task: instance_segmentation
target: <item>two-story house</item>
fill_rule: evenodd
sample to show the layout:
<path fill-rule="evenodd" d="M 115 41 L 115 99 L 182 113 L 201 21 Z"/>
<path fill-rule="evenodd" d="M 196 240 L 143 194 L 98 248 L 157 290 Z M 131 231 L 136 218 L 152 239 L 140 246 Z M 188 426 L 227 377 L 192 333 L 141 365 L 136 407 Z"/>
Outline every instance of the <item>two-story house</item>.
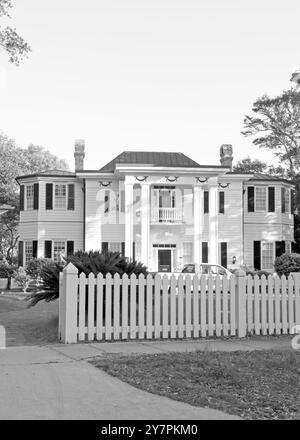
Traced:
<path fill-rule="evenodd" d="M 290 251 L 293 234 L 292 184 L 285 180 L 259 174 L 240 174 L 232 171 L 232 146 L 222 145 L 220 151 L 220 165 L 202 165 L 189 158 L 182 153 L 138 151 L 125 151 L 99 169 L 84 171 L 85 141 L 75 141 L 75 172 L 52 171 L 17 177 L 20 188 L 20 222 L 19 265 L 26 265 L 33 257 L 44 257 L 58 260 L 62 254 L 72 253 L 77 250 L 108 249 L 122 252 L 125 256 L 142 261 L 152 271 L 174 271 L 191 262 L 206 262 L 239 266 L 244 264 L 252 268 L 272 270 L 275 257 L 286 251 Z"/>

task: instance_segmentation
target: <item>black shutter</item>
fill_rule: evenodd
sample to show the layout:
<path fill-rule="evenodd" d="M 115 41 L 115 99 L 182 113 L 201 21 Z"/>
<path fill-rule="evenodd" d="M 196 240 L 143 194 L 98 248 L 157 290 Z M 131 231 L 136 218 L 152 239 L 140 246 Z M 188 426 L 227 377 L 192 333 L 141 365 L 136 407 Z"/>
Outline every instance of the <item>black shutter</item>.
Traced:
<path fill-rule="evenodd" d="M 281 256 L 282 254 L 282 242 L 280 241 L 276 241 L 275 244 L 275 254 L 276 258 Z"/>
<path fill-rule="evenodd" d="M 68 187 L 68 210 L 74 210 L 75 206 L 75 185 L 73 184 L 69 184 Z"/>
<path fill-rule="evenodd" d="M 209 193 L 208 191 L 204 191 L 204 213 L 209 213 Z"/>
<path fill-rule="evenodd" d="M 219 194 L 219 213 L 223 213 L 224 215 L 225 193 L 224 191 L 220 191 Z"/>
<path fill-rule="evenodd" d="M 38 210 L 39 208 L 39 184 L 37 183 L 35 183 L 33 187 L 33 208 L 34 210 Z"/>
<path fill-rule="evenodd" d="M 108 242 L 102 242 L 102 252 L 107 252 L 108 250 Z"/>
<path fill-rule="evenodd" d="M 23 241 L 19 241 L 18 244 L 18 266 L 23 266 L 23 253 L 24 245 Z"/>
<path fill-rule="evenodd" d="M 284 213 L 285 213 L 285 188 L 281 188 L 281 212 Z"/>
<path fill-rule="evenodd" d="M 268 212 L 275 212 L 275 187 L 268 187 Z"/>
<path fill-rule="evenodd" d="M 32 243 L 32 254 L 33 258 L 37 258 L 38 242 L 39 241 L 35 240 Z"/>
<path fill-rule="evenodd" d="M 24 209 L 24 185 L 21 185 L 20 188 L 20 211 L 23 211 Z"/>
<path fill-rule="evenodd" d="M 53 184 L 51 183 L 46 183 L 46 210 L 52 210 L 53 208 Z"/>
<path fill-rule="evenodd" d="M 44 258 L 48 258 L 51 259 L 52 257 L 52 241 L 50 240 L 46 240 L 44 246 Z"/>
<path fill-rule="evenodd" d="M 227 242 L 222 242 L 220 243 L 221 247 L 221 265 L 226 268 L 227 268 Z"/>
<path fill-rule="evenodd" d="M 295 190 L 291 190 L 291 213 L 294 214 L 295 208 Z"/>
<path fill-rule="evenodd" d="M 202 242 L 202 263 L 208 263 L 208 243 L 206 242 Z"/>
<path fill-rule="evenodd" d="M 73 255 L 74 251 L 74 241 L 67 241 L 67 255 Z"/>
<path fill-rule="evenodd" d="M 261 270 L 261 242 L 259 241 L 254 241 L 253 254 L 253 259 L 254 269 L 257 270 Z"/>
<path fill-rule="evenodd" d="M 133 242 L 132 245 L 133 246 L 132 251 L 133 260 L 135 260 L 135 242 Z"/>
<path fill-rule="evenodd" d="M 125 254 L 125 242 L 122 242 L 121 245 L 121 254 L 124 258 Z"/>
<path fill-rule="evenodd" d="M 283 255 L 285 252 L 285 241 L 283 241 L 285 240 L 281 241 L 281 249 Z"/>
<path fill-rule="evenodd" d="M 247 193 L 248 197 L 248 212 L 254 212 L 254 192 L 255 188 L 253 187 L 248 187 Z"/>

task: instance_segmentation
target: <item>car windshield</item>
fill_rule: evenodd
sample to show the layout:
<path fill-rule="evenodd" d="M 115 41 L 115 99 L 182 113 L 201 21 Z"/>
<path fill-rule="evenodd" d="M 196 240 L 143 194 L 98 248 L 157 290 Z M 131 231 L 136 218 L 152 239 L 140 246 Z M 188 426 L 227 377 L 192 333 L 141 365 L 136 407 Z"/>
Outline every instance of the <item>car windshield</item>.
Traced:
<path fill-rule="evenodd" d="M 183 268 L 182 273 L 195 273 L 195 266 L 194 264 L 190 264 L 188 265 L 187 265 Z"/>

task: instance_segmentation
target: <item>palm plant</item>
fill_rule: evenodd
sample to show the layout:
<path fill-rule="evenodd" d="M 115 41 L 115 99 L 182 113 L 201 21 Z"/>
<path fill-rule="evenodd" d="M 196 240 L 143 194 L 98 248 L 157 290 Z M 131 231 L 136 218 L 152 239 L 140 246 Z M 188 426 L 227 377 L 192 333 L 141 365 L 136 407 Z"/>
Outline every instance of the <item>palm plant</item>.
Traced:
<path fill-rule="evenodd" d="M 83 272 L 87 277 L 91 272 L 95 275 L 102 273 L 104 277 L 108 272 L 112 275 L 117 273 L 122 277 L 123 274 L 131 275 L 134 274 L 138 277 L 141 273 L 146 276 L 148 274 L 146 266 L 141 263 L 134 260 L 129 260 L 123 256 L 118 252 L 104 251 L 106 252 L 92 251 L 86 252 L 82 251 L 78 251 L 73 255 L 69 255 L 66 259 L 65 263 L 67 264 L 71 262 L 78 270 L 79 274 Z M 33 293 L 28 296 L 29 306 L 33 306 L 42 300 L 49 302 L 55 300 L 59 297 L 59 274 L 63 269 L 63 265 L 47 260 L 41 264 L 40 273 L 40 277 L 41 281 L 39 286 Z"/>

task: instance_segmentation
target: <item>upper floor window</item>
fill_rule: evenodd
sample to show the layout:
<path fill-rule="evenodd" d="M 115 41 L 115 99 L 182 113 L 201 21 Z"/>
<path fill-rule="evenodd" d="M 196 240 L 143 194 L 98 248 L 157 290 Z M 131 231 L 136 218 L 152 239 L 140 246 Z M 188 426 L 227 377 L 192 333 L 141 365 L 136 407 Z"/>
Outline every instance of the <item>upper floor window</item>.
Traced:
<path fill-rule="evenodd" d="M 275 187 L 259 186 L 252 186 L 247 188 L 248 212 L 275 212 Z"/>
<path fill-rule="evenodd" d="M 56 209 L 61 209 L 66 208 L 67 195 L 66 186 L 65 184 L 55 184 L 55 194 L 54 205 Z"/>
<path fill-rule="evenodd" d="M 286 188 L 282 188 L 281 191 L 281 209 L 282 213 L 289 213 L 291 212 L 290 205 L 291 205 L 290 200 L 290 189 Z"/>
<path fill-rule="evenodd" d="M 32 185 L 26 185 L 26 208 L 27 210 L 31 210 L 33 209 L 34 199 L 34 186 Z"/>

